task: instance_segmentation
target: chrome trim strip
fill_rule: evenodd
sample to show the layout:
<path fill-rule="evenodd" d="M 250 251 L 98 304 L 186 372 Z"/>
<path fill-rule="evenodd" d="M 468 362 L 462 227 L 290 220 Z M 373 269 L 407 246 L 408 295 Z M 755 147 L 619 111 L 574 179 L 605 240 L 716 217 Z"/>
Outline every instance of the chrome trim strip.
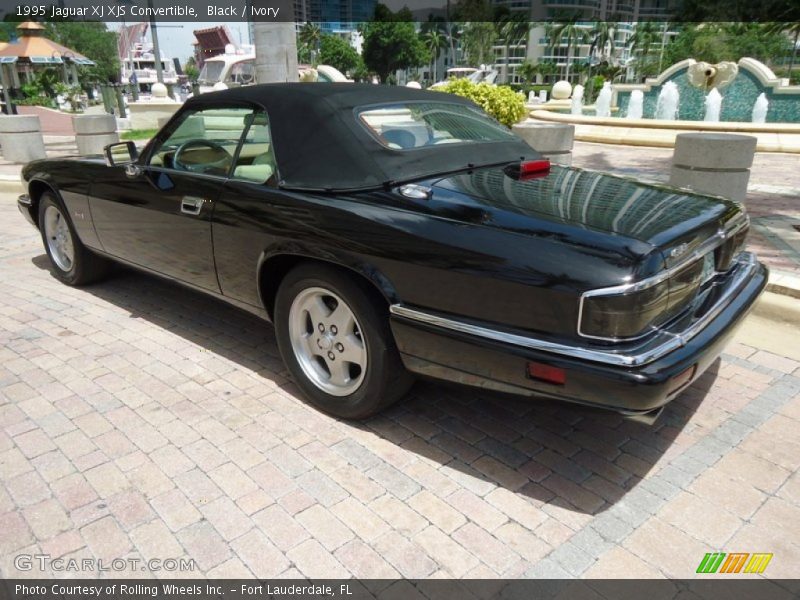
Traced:
<path fill-rule="evenodd" d="M 696 336 L 729 305 L 731 300 L 750 279 L 757 268 L 758 263 L 754 254 L 746 252 L 739 255 L 736 269 L 723 294 L 711 309 L 682 332 L 676 333 L 661 331 L 659 335 L 665 337 L 664 342 L 649 350 L 636 354 L 624 354 L 609 350 L 594 349 L 557 343 L 526 336 L 500 331 L 451 319 L 408 307 L 401 304 L 390 305 L 390 314 L 429 325 L 478 337 L 534 350 L 538 350 L 589 361 L 616 366 L 631 367 L 647 364 L 685 345 Z"/>
<path fill-rule="evenodd" d="M 17 197 L 19 198 L 17 199 L 18 203 L 24 206 L 29 207 L 33 204 L 32 203 L 30 196 L 27 194 L 23 194 Z"/>
<path fill-rule="evenodd" d="M 715 250 L 728 239 L 734 236 L 743 228 L 749 225 L 749 216 L 741 212 L 742 217 L 737 218 L 726 224 L 725 228 L 720 228 L 715 235 L 706 240 L 675 265 L 655 275 L 637 282 L 590 290 L 583 292 L 579 301 L 577 324 L 577 332 L 579 336 L 589 339 L 612 342 L 633 341 L 649 335 L 652 331 L 646 331 L 636 336 L 622 338 L 591 335 L 581 332 L 585 298 L 604 295 L 620 295 L 640 291 L 654 286 L 668 279 L 701 258 L 706 254 Z"/>

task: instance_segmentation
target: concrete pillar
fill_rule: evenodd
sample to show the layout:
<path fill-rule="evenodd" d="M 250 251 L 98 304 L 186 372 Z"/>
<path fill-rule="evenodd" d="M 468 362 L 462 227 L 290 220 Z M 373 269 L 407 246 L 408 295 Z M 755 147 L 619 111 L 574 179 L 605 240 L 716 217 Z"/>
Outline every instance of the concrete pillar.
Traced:
<path fill-rule="evenodd" d="M 552 162 L 556 164 L 571 165 L 572 161 L 572 152 L 575 128 L 573 124 L 559 123 L 547 123 L 527 121 L 512 126 L 512 131 L 530 146 L 542 154 Z"/>
<path fill-rule="evenodd" d="M 116 128 L 116 118 L 112 115 L 81 115 L 72 117 L 73 128 L 76 134 L 76 141 L 79 155 L 84 156 L 98 154 L 102 154 L 104 147 L 109 144 L 119 142 L 119 137 Z"/>
<path fill-rule="evenodd" d="M 38 115 L 18 115 L 10 116 L 2 115 L 0 119 L 0 149 L 5 160 L 17 163 L 26 163 L 33 160 L 45 158 L 46 154 Z"/>
<path fill-rule="evenodd" d="M 255 66 L 257 83 L 298 82 L 297 52 L 295 26 L 294 22 L 279 23 L 269 22 L 254 22 Z M 286 0 L 279 0 L 277 3 L 280 8 L 280 14 L 293 14 L 293 3 Z"/>
<path fill-rule="evenodd" d="M 716 133 L 685 133 L 676 135 L 676 140 L 669 183 L 674 186 L 688 188 L 697 192 L 718 195 L 741 202 L 745 200 L 751 167 L 757 143 L 757 137 L 743 135 Z"/>

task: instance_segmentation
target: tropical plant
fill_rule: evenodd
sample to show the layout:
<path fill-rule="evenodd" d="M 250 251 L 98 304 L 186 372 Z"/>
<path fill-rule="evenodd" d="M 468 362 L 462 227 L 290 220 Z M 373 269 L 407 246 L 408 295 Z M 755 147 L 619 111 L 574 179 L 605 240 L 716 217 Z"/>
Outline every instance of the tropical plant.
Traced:
<path fill-rule="evenodd" d="M 503 81 L 507 83 L 509 79 L 510 46 L 519 44 L 525 42 L 530 30 L 530 24 L 522 14 L 518 13 L 512 13 L 507 19 L 500 24 L 499 31 L 500 37 L 504 43 L 505 55 L 505 67 L 503 71 Z"/>
<path fill-rule="evenodd" d="M 465 78 L 451 80 L 437 90 L 458 95 L 470 99 L 481 107 L 499 122 L 509 127 L 523 119 L 526 113 L 523 95 L 514 91 L 509 86 L 497 86 L 486 83 L 474 83 Z"/>
<path fill-rule="evenodd" d="M 589 35 L 591 42 L 589 56 L 596 56 L 601 61 L 605 60 L 613 63 L 616 59 L 615 39 L 616 33 L 616 23 L 608 21 L 597 21 L 594 25 Z"/>
<path fill-rule="evenodd" d="M 57 95 L 62 97 L 64 103 L 68 103 L 71 110 L 73 111 L 77 111 L 82 108 L 81 103 L 81 98 L 82 90 L 80 86 L 67 84 L 62 82 L 59 82 L 54 85 L 54 91 Z"/>
<path fill-rule="evenodd" d="M 318 24 L 310 22 L 306 22 L 300 29 L 297 36 L 302 46 L 303 46 L 308 50 L 310 57 L 310 62 L 315 63 L 317 59 L 323 35 L 321 30 Z"/>
<path fill-rule="evenodd" d="M 540 73 L 539 65 L 532 63 L 528 61 L 524 61 L 517 69 L 517 74 L 528 84 L 532 84 L 536 76 Z"/>
<path fill-rule="evenodd" d="M 492 63 L 493 61 L 493 44 L 497 37 L 497 29 L 494 22 L 484 21 L 465 22 L 462 30 L 461 43 L 468 62 L 475 66 Z"/>
<path fill-rule="evenodd" d="M 776 22 L 768 25 L 766 29 L 770 34 L 777 35 L 788 35 L 792 41 L 792 50 L 789 64 L 787 77 L 791 77 L 797 59 L 798 49 L 798 44 L 800 44 L 800 22 Z"/>
<path fill-rule="evenodd" d="M 433 82 L 437 82 L 436 64 L 441 53 L 448 45 L 447 37 L 437 28 L 433 28 L 423 33 L 423 41 L 430 54 L 431 77 Z"/>
<path fill-rule="evenodd" d="M 565 77 L 568 79 L 573 56 L 573 48 L 589 42 L 590 38 L 589 31 L 578 23 L 577 17 L 568 21 L 549 24 L 548 30 L 548 34 L 550 38 L 550 43 L 552 48 L 566 44 L 567 53 L 566 57 L 567 63 Z"/>
<path fill-rule="evenodd" d="M 545 79 L 550 76 L 555 75 L 559 72 L 559 68 L 556 62 L 551 60 L 543 60 L 538 63 L 537 68 L 539 74 Z"/>

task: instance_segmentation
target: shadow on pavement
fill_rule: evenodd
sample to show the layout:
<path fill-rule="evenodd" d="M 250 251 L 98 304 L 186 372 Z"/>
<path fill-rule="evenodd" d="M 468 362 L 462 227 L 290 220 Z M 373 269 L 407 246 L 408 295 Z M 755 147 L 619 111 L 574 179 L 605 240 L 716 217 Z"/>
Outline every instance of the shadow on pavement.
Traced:
<path fill-rule="evenodd" d="M 497 485 L 527 497 L 537 506 L 548 504 L 591 516 L 609 508 L 640 482 L 658 463 L 714 384 L 719 366 L 718 360 L 705 374 L 667 406 L 655 425 L 650 426 L 627 420 L 615 413 L 539 398 L 527 399 L 453 385 L 419 381 L 406 399 L 365 422 L 348 422 L 348 426 L 370 431 L 384 439 L 438 465 L 462 486 L 482 496 Z M 270 324 L 217 300 L 158 278 L 122 268 L 106 281 L 81 290 L 129 312 L 131 318 L 143 319 L 274 381 L 300 401 L 296 387 L 287 381 Z M 32 262 L 41 269 L 50 269 L 46 255 L 37 256 Z"/>

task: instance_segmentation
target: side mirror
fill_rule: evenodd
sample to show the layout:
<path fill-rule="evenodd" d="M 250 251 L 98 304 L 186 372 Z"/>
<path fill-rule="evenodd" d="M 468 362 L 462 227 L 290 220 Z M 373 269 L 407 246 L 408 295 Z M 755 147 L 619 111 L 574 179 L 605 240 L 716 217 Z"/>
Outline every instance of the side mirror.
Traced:
<path fill-rule="evenodd" d="M 127 141 L 110 144 L 104 147 L 104 151 L 105 159 L 107 166 L 115 166 L 128 165 L 134 162 L 138 157 L 138 151 L 133 141 Z"/>

